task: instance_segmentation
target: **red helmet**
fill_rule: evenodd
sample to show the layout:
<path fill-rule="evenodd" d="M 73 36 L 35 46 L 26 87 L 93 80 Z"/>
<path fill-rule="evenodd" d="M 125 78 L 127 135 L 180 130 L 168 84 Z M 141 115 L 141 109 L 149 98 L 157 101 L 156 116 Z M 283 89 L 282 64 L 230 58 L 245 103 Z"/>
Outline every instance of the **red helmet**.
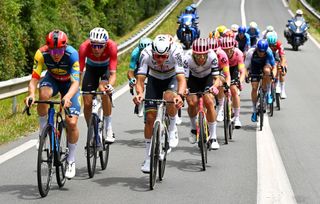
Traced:
<path fill-rule="evenodd" d="M 51 49 L 58 48 L 62 48 L 67 46 L 67 43 L 68 39 L 66 34 L 62 31 L 58 30 L 54 30 L 48 34 L 46 38 L 46 42 L 47 46 Z"/>
<path fill-rule="evenodd" d="M 232 30 L 228 30 L 224 33 L 223 37 L 230 37 L 234 38 L 235 36 L 234 32 Z"/>
<path fill-rule="evenodd" d="M 215 52 L 220 46 L 220 40 L 216 38 L 208 38 L 208 40 L 209 48 L 214 50 Z"/>
<path fill-rule="evenodd" d="M 224 49 L 229 49 L 235 47 L 237 43 L 236 44 L 236 40 L 232 37 L 223 37 L 221 43 L 221 48 Z"/>
<path fill-rule="evenodd" d="M 203 38 L 199 38 L 195 40 L 192 45 L 192 49 L 194 54 L 205 54 L 209 52 L 209 47 L 207 39 Z"/>

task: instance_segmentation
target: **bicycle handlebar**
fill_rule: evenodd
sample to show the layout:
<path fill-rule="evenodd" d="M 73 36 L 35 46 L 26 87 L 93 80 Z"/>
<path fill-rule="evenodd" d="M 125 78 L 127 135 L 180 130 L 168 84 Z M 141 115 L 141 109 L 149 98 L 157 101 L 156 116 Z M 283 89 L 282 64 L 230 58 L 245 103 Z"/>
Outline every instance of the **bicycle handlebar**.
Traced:
<path fill-rule="evenodd" d="M 163 99 L 143 99 L 142 101 L 146 102 L 147 101 L 151 102 L 155 102 L 157 105 L 161 103 L 165 103 L 163 104 L 170 103 L 174 103 L 174 101 L 167 101 Z M 139 105 L 135 105 L 134 112 L 134 114 L 138 114 L 139 112 Z"/>
<path fill-rule="evenodd" d="M 57 104 L 61 104 L 62 107 L 64 104 L 64 100 L 59 101 L 47 100 L 37 100 L 35 101 L 34 102 L 34 103 L 38 103 L 39 105 L 39 103 L 52 105 Z M 29 116 L 31 115 L 30 110 L 30 106 L 32 102 L 32 100 L 30 97 L 28 101 L 28 106 L 26 105 L 22 113 L 23 115 L 26 111 L 27 113 L 28 117 Z M 70 109 L 67 107 L 68 108 L 64 108 L 66 115 L 70 118 L 72 117 Z"/>

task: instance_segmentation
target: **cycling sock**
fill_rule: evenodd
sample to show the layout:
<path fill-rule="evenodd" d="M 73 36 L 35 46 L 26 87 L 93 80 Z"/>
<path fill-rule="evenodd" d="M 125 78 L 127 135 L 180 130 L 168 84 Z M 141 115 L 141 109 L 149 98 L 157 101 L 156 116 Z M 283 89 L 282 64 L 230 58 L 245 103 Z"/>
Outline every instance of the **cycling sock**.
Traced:
<path fill-rule="evenodd" d="M 148 158 L 149 156 L 149 151 L 151 144 L 151 139 L 145 139 L 145 158 Z"/>
<path fill-rule="evenodd" d="M 281 82 L 281 91 L 284 91 L 285 89 L 285 82 Z"/>
<path fill-rule="evenodd" d="M 234 114 L 235 119 L 236 118 L 239 117 L 240 113 L 240 108 L 233 108 Z"/>
<path fill-rule="evenodd" d="M 216 128 L 217 122 L 216 121 L 214 122 L 208 122 L 209 132 L 210 136 L 208 137 L 211 139 L 216 139 L 217 138 L 216 133 Z"/>
<path fill-rule="evenodd" d="M 67 159 L 68 163 L 71 163 L 75 161 L 75 155 L 76 145 L 78 144 L 74 143 L 76 144 L 72 144 L 68 142 L 68 146 L 69 152 Z"/>
<path fill-rule="evenodd" d="M 190 116 L 191 129 L 194 130 L 196 129 L 196 119 L 197 117 L 196 116 L 191 118 Z"/>
<path fill-rule="evenodd" d="M 104 120 L 105 124 L 103 125 L 105 125 L 105 129 L 108 130 L 108 129 L 112 129 L 111 120 L 111 116 L 104 116 Z"/>
<path fill-rule="evenodd" d="M 225 100 L 224 96 L 222 99 L 218 99 L 219 106 L 218 111 L 221 111 L 224 107 L 224 98 Z"/>
<path fill-rule="evenodd" d="M 47 123 L 47 115 L 43 116 L 39 116 L 40 130 L 39 135 L 41 135 L 42 130 L 43 130 Z"/>
<path fill-rule="evenodd" d="M 169 126 L 169 131 L 171 131 L 175 130 L 176 126 L 176 117 L 175 116 L 173 117 L 169 116 L 170 123 Z"/>
<path fill-rule="evenodd" d="M 252 109 L 255 114 L 256 112 L 256 103 L 252 102 Z"/>

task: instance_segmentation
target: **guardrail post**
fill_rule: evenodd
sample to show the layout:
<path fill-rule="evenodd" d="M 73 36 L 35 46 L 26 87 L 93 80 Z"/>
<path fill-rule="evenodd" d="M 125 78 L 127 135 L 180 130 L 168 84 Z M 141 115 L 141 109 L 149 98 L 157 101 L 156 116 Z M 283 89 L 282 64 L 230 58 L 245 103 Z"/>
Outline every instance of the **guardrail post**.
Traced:
<path fill-rule="evenodd" d="M 12 112 L 14 115 L 17 111 L 17 98 L 15 95 L 12 99 Z"/>

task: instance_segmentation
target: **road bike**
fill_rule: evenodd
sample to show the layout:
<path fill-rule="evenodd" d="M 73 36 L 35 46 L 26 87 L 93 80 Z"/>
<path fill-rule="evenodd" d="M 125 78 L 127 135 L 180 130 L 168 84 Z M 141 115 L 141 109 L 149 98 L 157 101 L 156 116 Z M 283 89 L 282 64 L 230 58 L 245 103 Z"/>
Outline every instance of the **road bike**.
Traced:
<path fill-rule="evenodd" d="M 99 153 L 101 169 L 105 170 L 107 166 L 109 155 L 109 149 L 110 144 L 106 142 L 104 134 L 105 134 L 104 127 L 104 120 L 101 99 L 99 96 L 108 94 L 106 92 L 98 91 L 81 91 L 82 95 L 92 95 L 92 109 L 91 116 L 88 128 L 87 136 L 87 140 L 85 148 L 86 152 L 87 164 L 88 173 L 90 178 L 94 176 L 96 168 L 96 161 Z"/>
<path fill-rule="evenodd" d="M 49 104 L 47 123 L 40 134 L 40 138 L 38 150 L 37 165 L 37 174 L 38 188 L 41 196 L 46 197 L 50 189 L 53 172 L 53 166 L 55 166 L 55 170 L 57 182 L 59 187 L 63 187 L 66 181 L 65 173 L 66 169 L 68 153 L 67 140 L 66 123 L 62 116 L 62 109 L 64 101 L 42 101 L 38 100 L 33 102 L 36 103 Z M 32 100 L 28 101 L 29 106 L 26 106 L 23 112 L 30 116 L 30 107 Z M 69 109 L 64 109 L 65 113 L 68 117 L 72 117 Z M 60 110 L 56 113 L 53 105 L 60 105 Z"/>
<path fill-rule="evenodd" d="M 225 144 L 228 144 L 230 138 L 231 141 L 234 128 L 234 123 L 232 120 L 232 103 L 231 99 L 230 88 L 226 82 L 224 82 L 223 85 L 225 95 L 224 106 L 224 120 L 223 118 L 224 124 L 224 132 Z"/>

